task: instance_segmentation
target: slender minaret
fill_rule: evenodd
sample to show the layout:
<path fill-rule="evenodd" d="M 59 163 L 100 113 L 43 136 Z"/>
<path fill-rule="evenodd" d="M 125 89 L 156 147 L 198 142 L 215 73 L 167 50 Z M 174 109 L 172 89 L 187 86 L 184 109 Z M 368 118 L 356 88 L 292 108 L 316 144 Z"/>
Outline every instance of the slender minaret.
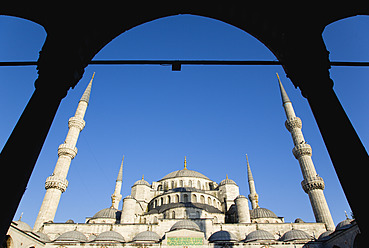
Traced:
<path fill-rule="evenodd" d="M 248 181 L 250 193 L 248 196 L 251 202 L 252 208 L 253 209 L 257 208 L 259 207 L 258 202 L 258 195 L 256 192 L 254 180 L 252 175 L 251 170 L 249 163 L 247 154 L 246 153 L 247 169 Z"/>
<path fill-rule="evenodd" d="M 85 125 L 84 117 L 88 105 L 92 83 L 95 73 L 94 73 L 91 80 L 86 89 L 79 102 L 75 115 L 69 119 L 68 124 L 69 130 L 66 138 L 63 144 L 58 147 L 58 158 L 53 174 L 46 179 L 45 186 L 46 192 L 40 209 L 34 226 L 33 231 L 36 232 L 41 228 L 44 222 L 53 221 L 54 219 L 61 195 L 66 189 L 68 185 L 67 176 L 71 161 L 77 155 L 77 148 L 75 147 L 78 139 L 79 134 L 83 129 Z"/>
<path fill-rule="evenodd" d="M 317 174 L 311 157 L 312 155 L 312 150 L 310 145 L 305 142 L 301 129 L 302 127 L 302 123 L 300 118 L 296 117 L 292 104 L 282 84 L 278 74 L 277 74 L 283 105 L 287 119 L 285 125 L 288 130 L 291 134 L 295 146 L 292 151 L 294 156 L 299 162 L 304 180 L 301 182 L 303 190 L 308 194 L 312 207 L 316 221 L 317 222 L 326 224 L 327 230 L 334 230 L 335 228 L 333 220 L 331 216 L 330 211 L 323 192 L 325 185 L 323 179 Z"/>
<path fill-rule="evenodd" d="M 112 202 L 112 208 L 118 209 L 119 205 L 119 201 L 120 202 L 122 198 L 121 191 L 122 184 L 123 170 L 124 154 L 123 157 L 119 171 L 117 178 L 114 192 L 111 196 Z"/>

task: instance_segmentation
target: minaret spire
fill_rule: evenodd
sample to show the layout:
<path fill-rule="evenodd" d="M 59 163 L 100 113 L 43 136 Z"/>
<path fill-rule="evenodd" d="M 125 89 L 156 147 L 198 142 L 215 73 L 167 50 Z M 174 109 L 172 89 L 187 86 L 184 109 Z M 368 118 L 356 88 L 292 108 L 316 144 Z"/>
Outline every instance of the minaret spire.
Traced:
<path fill-rule="evenodd" d="M 58 159 L 53 174 L 46 179 L 45 186 L 46 192 L 39 212 L 34 226 L 33 231 L 36 232 L 41 228 L 44 222 L 53 221 L 54 219 L 61 195 L 67 189 L 68 183 L 67 179 L 66 179 L 72 159 L 76 156 L 77 152 L 76 144 L 80 133 L 83 129 L 85 125 L 84 117 L 88 105 L 92 84 L 93 75 L 91 80 L 80 100 L 74 116 L 69 119 L 68 124 L 69 130 L 66 138 L 63 144 L 60 145 L 58 149 Z"/>
<path fill-rule="evenodd" d="M 247 154 L 246 153 L 247 168 L 247 172 L 249 187 L 250 193 L 248 196 L 250 200 L 252 205 L 252 209 L 258 208 L 259 207 L 258 202 L 258 195 L 256 192 L 254 180 L 252 175 L 250 165 L 249 163 Z"/>
<path fill-rule="evenodd" d="M 301 129 L 302 127 L 302 123 L 300 118 L 296 117 L 291 101 L 290 101 L 277 73 L 283 105 L 287 118 L 285 125 L 289 132 L 290 132 L 295 146 L 292 151 L 295 157 L 299 162 L 304 180 L 301 182 L 303 190 L 309 195 L 310 200 L 316 221 L 320 223 L 325 223 L 327 230 L 335 230 L 335 228 L 331 214 L 323 192 L 325 185 L 323 180 L 317 173 L 312 160 L 312 150 L 310 145 L 306 143 Z"/>
<path fill-rule="evenodd" d="M 124 154 L 122 160 L 120 167 L 117 178 L 114 192 L 111 196 L 112 202 L 112 208 L 118 209 L 120 200 L 122 199 L 121 191 L 123 175 L 123 170 Z"/>

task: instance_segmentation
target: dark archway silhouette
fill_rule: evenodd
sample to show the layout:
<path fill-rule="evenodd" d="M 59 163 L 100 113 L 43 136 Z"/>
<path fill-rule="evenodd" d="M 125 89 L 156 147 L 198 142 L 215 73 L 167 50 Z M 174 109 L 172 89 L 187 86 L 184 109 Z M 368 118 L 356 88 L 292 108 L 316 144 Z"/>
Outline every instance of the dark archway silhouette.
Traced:
<path fill-rule="evenodd" d="M 262 3 L 236 2 L 223 2 L 217 3 L 199 2 L 195 4 L 190 2 L 163 4 L 152 2 L 142 4 L 133 1 L 121 6 L 87 5 L 82 8 L 67 6 L 47 6 L 31 2 L 21 6 L 10 2 L 1 7 L 0 14 L 14 16 L 30 20 L 43 26 L 48 34 L 39 56 L 37 69 L 39 76 L 35 82 L 35 91 L 2 151 L 0 155 L 1 172 L 3 176 L 0 188 L 3 198 L 7 200 L 7 209 L 0 214 L 0 238 L 3 239 L 13 217 L 33 169 L 61 100 L 65 97 L 69 88 L 74 87 L 83 76 L 84 69 L 96 54 L 113 39 L 122 33 L 138 25 L 163 17 L 181 14 L 192 14 L 216 19 L 240 28 L 256 38 L 272 51 L 282 65 L 287 75 L 295 86 L 300 88 L 303 96 L 307 98 L 346 196 L 355 215 L 362 233 L 369 234 L 369 220 L 361 200 L 361 195 L 357 195 L 357 189 L 365 189 L 366 176 L 363 170 L 369 163 L 368 155 L 333 90 L 333 82 L 329 76 L 330 60 L 322 36 L 325 26 L 340 19 L 361 14 L 369 15 L 368 7 L 346 3 L 332 7 L 328 5 L 291 6 L 278 2 L 273 6 Z M 8 180 L 16 176 L 18 184 L 8 187 Z M 33 125 L 36 119 L 38 125 Z M 45 101 L 50 104 L 44 106 Z M 22 156 L 18 155 L 22 150 Z"/>

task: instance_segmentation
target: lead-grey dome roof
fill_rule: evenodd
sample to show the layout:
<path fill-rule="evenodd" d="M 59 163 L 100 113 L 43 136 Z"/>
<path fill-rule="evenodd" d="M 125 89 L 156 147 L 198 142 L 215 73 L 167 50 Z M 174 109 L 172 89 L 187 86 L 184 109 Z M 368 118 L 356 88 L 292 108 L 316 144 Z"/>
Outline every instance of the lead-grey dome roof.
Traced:
<path fill-rule="evenodd" d="M 223 180 L 219 183 L 219 186 L 222 186 L 226 184 L 230 184 L 237 185 L 232 179 L 227 178 Z"/>
<path fill-rule="evenodd" d="M 121 213 L 119 210 L 112 207 L 108 208 L 106 208 L 99 211 L 90 219 L 104 218 L 115 219 L 117 220 L 120 219 Z"/>
<path fill-rule="evenodd" d="M 142 178 L 142 179 L 139 180 L 134 183 L 133 186 L 140 185 L 145 185 L 150 187 L 150 185 L 147 181 Z"/>
<path fill-rule="evenodd" d="M 196 171 L 185 169 L 180 170 L 174 171 L 170 173 L 165 176 L 160 180 L 159 181 L 172 178 L 183 177 L 193 177 L 207 179 L 209 180 L 209 178 L 202 174 Z"/>
<path fill-rule="evenodd" d="M 158 242 L 160 241 L 160 237 L 157 233 L 150 231 L 143 231 L 145 232 L 138 233 L 133 239 L 133 241 L 140 242 L 140 241 L 153 242 Z"/>
<path fill-rule="evenodd" d="M 121 242 L 125 242 L 125 240 L 123 236 L 117 232 L 115 231 L 106 231 L 101 233 L 95 238 L 94 242 L 95 241 L 110 241 Z"/>
<path fill-rule="evenodd" d="M 76 230 L 72 231 L 69 231 L 62 234 L 56 239 L 56 241 L 60 241 L 77 242 L 87 242 L 87 240 L 86 236 L 82 233 Z"/>
<path fill-rule="evenodd" d="M 254 231 L 249 233 L 246 238 L 245 241 L 246 242 L 250 242 L 260 240 L 275 240 L 275 238 L 270 232 L 263 230 L 256 230 Z"/>
<path fill-rule="evenodd" d="M 251 219 L 262 218 L 278 218 L 277 215 L 270 210 L 265 208 L 261 208 L 260 207 L 250 210 L 250 217 Z"/>
<path fill-rule="evenodd" d="M 283 235 L 280 239 L 281 241 L 285 241 L 285 242 L 289 241 L 298 240 L 309 240 L 311 239 L 310 235 L 309 235 L 305 232 L 301 230 L 294 229 L 289 231 L 288 231 L 285 233 Z"/>
<path fill-rule="evenodd" d="M 170 231 L 179 230 L 184 229 L 197 231 L 201 231 L 199 226 L 194 222 L 190 220 L 182 220 L 177 222 L 171 227 Z"/>
<path fill-rule="evenodd" d="M 42 232 L 37 232 L 35 233 L 38 237 L 39 235 L 39 239 L 44 242 L 46 243 L 47 242 L 51 242 L 51 241 L 48 235 Z"/>
<path fill-rule="evenodd" d="M 220 231 L 218 231 L 212 234 L 208 239 L 209 242 L 222 242 L 226 241 L 227 242 L 238 241 L 237 237 L 231 232 L 222 230 Z"/>
<path fill-rule="evenodd" d="M 346 229 L 352 226 L 351 221 L 352 223 L 353 219 L 350 219 L 348 218 L 338 223 L 335 229 L 337 231 Z"/>

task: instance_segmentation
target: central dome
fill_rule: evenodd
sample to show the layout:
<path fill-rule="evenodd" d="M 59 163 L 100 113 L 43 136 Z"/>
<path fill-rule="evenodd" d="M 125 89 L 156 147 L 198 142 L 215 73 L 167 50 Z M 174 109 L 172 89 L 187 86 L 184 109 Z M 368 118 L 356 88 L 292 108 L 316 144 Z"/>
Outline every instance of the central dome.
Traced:
<path fill-rule="evenodd" d="M 196 171 L 190 170 L 189 170 L 185 168 L 185 169 L 174 171 L 170 173 L 163 177 L 160 181 L 163 180 L 172 178 L 183 177 L 193 177 L 207 179 L 209 180 L 209 178 L 202 174 Z"/>

